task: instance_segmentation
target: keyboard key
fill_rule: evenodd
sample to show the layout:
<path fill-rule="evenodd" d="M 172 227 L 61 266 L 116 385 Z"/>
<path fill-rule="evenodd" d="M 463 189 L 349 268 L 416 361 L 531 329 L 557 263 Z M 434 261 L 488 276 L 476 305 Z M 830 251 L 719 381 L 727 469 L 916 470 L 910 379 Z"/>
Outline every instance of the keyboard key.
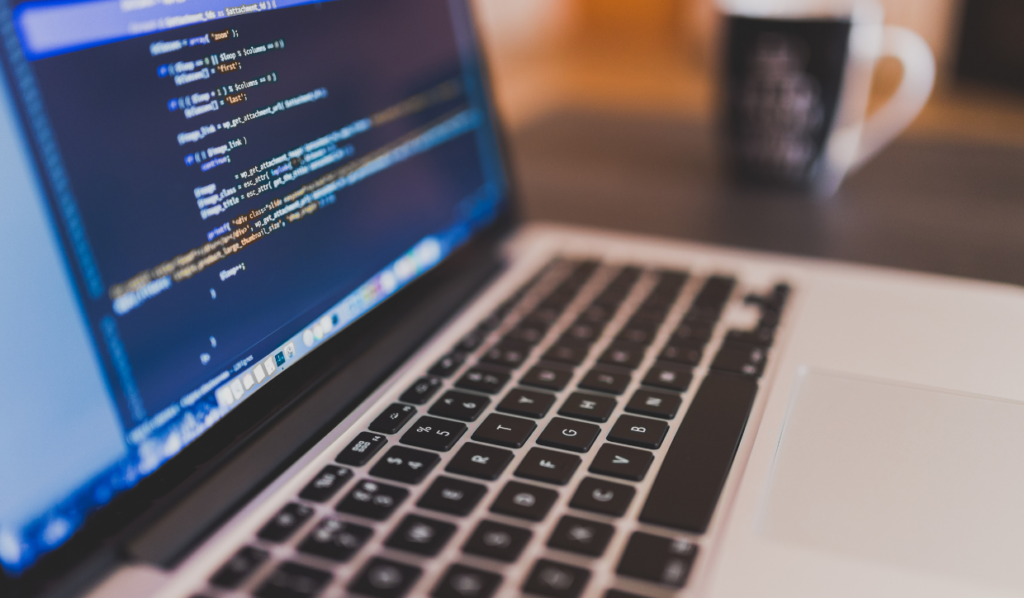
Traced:
<path fill-rule="evenodd" d="M 488 329 L 484 328 L 477 328 L 470 332 L 459 341 L 456 347 L 456 350 L 462 352 L 471 352 L 477 348 L 482 344 L 488 333 Z"/>
<path fill-rule="evenodd" d="M 565 388 L 573 376 L 573 371 L 553 364 L 547 364 L 542 362 L 532 368 L 520 379 L 519 383 L 551 390 L 559 391 Z"/>
<path fill-rule="evenodd" d="M 623 329 L 628 329 L 632 328 L 645 330 L 654 335 L 660 327 L 665 315 L 665 308 L 659 306 L 653 307 L 645 302 L 644 306 L 633 315 L 627 322 Z"/>
<path fill-rule="evenodd" d="M 617 404 L 614 398 L 579 392 L 575 392 L 570 395 L 563 404 L 558 413 L 561 415 L 599 422 L 607 421 Z"/>
<path fill-rule="evenodd" d="M 728 299 L 736 283 L 735 279 L 729 277 L 716 275 L 708 278 L 696 297 L 693 302 L 693 305 L 699 307 L 716 307 L 720 309 Z"/>
<path fill-rule="evenodd" d="M 679 588 L 684 586 L 697 550 L 696 545 L 681 539 L 673 539 L 635 531 L 631 536 L 617 569 L 618 574 L 651 582 L 663 584 Z"/>
<path fill-rule="evenodd" d="M 390 405 L 379 415 L 372 421 L 368 427 L 372 431 L 387 434 L 396 434 L 412 416 L 417 413 L 416 408 L 409 405 L 395 403 Z"/>
<path fill-rule="evenodd" d="M 547 327 L 551 326 L 560 317 L 562 310 L 549 307 L 540 306 L 523 318 L 523 322 L 537 322 Z"/>
<path fill-rule="evenodd" d="M 625 326 L 616 337 L 616 343 L 628 343 L 645 346 L 652 342 L 656 333 L 656 329 L 651 329 L 647 327 Z"/>
<path fill-rule="evenodd" d="M 419 405 L 425 404 L 442 386 L 442 379 L 430 376 L 427 376 L 420 379 L 407 389 L 399 398 L 400 401 Z"/>
<path fill-rule="evenodd" d="M 376 482 L 369 480 L 364 480 L 348 493 L 344 499 L 337 505 L 336 510 L 353 514 L 376 520 L 385 520 L 403 500 L 410 494 L 406 489 Z"/>
<path fill-rule="evenodd" d="M 625 513 L 636 492 L 633 487 L 588 477 L 582 481 L 570 502 L 570 507 L 617 517 Z"/>
<path fill-rule="evenodd" d="M 644 346 L 626 342 L 616 342 L 609 346 L 600 357 L 599 361 L 606 364 L 631 369 L 636 368 L 642 360 L 644 356 L 645 350 Z"/>
<path fill-rule="evenodd" d="M 348 586 L 349 591 L 374 598 L 402 598 L 423 574 L 420 568 L 382 558 L 376 557 L 368 562 L 360 573 Z"/>
<path fill-rule="evenodd" d="M 727 477 L 746 424 L 758 387 L 756 379 L 712 370 L 704 379 L 685 415 L 666 454 L 664 462 L 651 490 L 640 516 L 640 521 L 703 534 L 710 520 Z"/>
<path fill-rule="evenodd" d="M 412 449 L 400 446 L 394 446 L 382 457 L 370 471 L 371 476 L 413 484 L 419 483 L 436 465 L 441 460 L 437 454 Z"/>
<path fill-rule="evenodd" d="M 618 395 L 624 392 L 631 380 L 630 374 L 625 371 L 615 370 L 598 366 L 591 370 L 579 383 L 580 388 Z"/>
<path fill-rule="evenodd" d="M 427 556 L 436 555 L 444 546 L 456 530 L 456 526 L 449 523 L 415 515 L 406 515 L 385 542 L 385 546 Z"/>
<path fill-rule="evenodd" d="M 548 541 L 548 546 L 554 548 L 595 557 L 602 555 L 614 532 L 614 527 L 609 525 L 571 516 L 563 516 L 557 525 Z"/>
<path fill-rule="evenodd" d="M 324 518 L 303 541 L 298 547 L 298 551 L 340 562 L 348 562 L 372 535 L 373 531 L 371 528 L 341 521 L 333 518 Z"/>
<path fill-rule="evenodd" d="M 257 534 L 258 538 L 271 542 L 281 542 L 287 539 L 313 515 L 314 511 L 311 507 L 295 503 L 291 503 L 282 508 Z"/>
<path fill-rule="evenodd" d="M 478 365 L 469 369 L 456 383 L 457 387 L 480 392 L 487 394 L 495 394 L 501 391 L 510 378 L 509 374 L 504 370 L 490 366 Z"/>
<path fill-rule="evenodd" d="M 254 594 L 258 598 L 313 598 L 331 581 L 332 575 L 327 572 L 290 562 L 285 562 L 278 566 L 272 574 L 261 584 Z"/>
<path fill-rule="evenodd" d="M 660 446 L 668 430 L 668 424 L 662 421 L 628 415 L 622 415 L 608 434 L 607 438 L 611 441 L 645 448 L 656 449 Z"/>
<path fill-rule="evenodd" d="M 463 565 L 455 564 L 450 567 L 431 594 L 432 598 L 491 598 L 502 581 L 502 576 L 494 573 L 468 567 Z"/>
<path fill-rule="evenodd" d="M 448 464 L 445 470 L 454 473 L 489 480 L 497 479 L 513 458 L 513 452 L 485 445 L 467 442 L 460 449 Z"/>
<path fill-rule="evenodd" d="M 491 348 L 481 357 L 481 361 L 512 369 L 518 369 L 529 356 L 530 350 L 530 346 L 524 343 L 519 342 L 506 339 Z"/>
<path fill-rule="evenodd" d="M 269 558 L 269 552 L 253 547 L 245 547 L 240 550 L 211 577 L 210 583 L 215 586 L 231 589 L 239 586 L 265 561 Z"/>
<path fill-rule="evenodd" d="M 465 361 L 465 354 L 461 352 L 453 352 L 443 357 L 430 368 L 429 373 L 433 375 L 445 378 L 454 374 Z"/>
<path fill-rule="evenodd" d="M 685 392 L 692 380 L 692 371 L 689 367 L 666 362 L 656 362 L 654 366 L 650 369 L 642 381 L 643 385 L 672 390 L 678 392 Z"/>
<path fill-rule="evenodd" d="M 522 321 L 509 331 L 504 339 L 522 342 L 530 345 L 534 345 L 544 338 L 547 331 L 547 325 L 537 321 Z"/>
<path fill-rule="evenodd" d="M 449 451 L 468 428 L 463 424 L 428 416 L 423 416 L 400 438 L 401 443 L 442 452 Z"/>
<path fill-rule="evenodd" d="M 516 482 L 508 482 L 489 509 L 493 512 L 535 521 L 539 521 L 544 518 L 558 496 L 557 491 Z"/>
<path fill-rule="evenodd" d="M 643 328 L 656 333 L 669 313 L 669 307 L 673 302 L 669 300 L 659 300 L 655 297 L 653 300 L 649 299 L 640 305 L 626 324 L 629 328 Z"/>
<path fill-rule="evenodd" d="M 543 445 L 578 452 L 587 452 L 601 432 L 601 427 L 563 418 L 553 418 L 544 430 L 538 437 L 536 443 Z"/>
<path fill-rule="evenodd" d="M 749 331 L 737 330 L 730 330 L 727 334 L 726 340 L 730 341 L 764 347 L 770 346 L 774 338 L 775 331 L 774 327 L 768 326 L 759 326 L 754 329 Z"/>
<path fill-rule="evenodd" d="M 323 468 L 311 482 L 300 492 L 299 497 L 305 500 L 316 502 L 324 502 L 332 498 L 337 491 L 352 477 L 353 473 L 349 468 L 331 465 Z"/>
<path fill-rule="evenodd" d="M 653 459 L 653 454 L 648 452 L 610 444 L 605 444 L 598 451 L 589 468 L 590 472 L 602 475 L 636 481 L 643 479 Z"/>
<path fill-rule="evenodd" d="M 335 459 L 337 462 L 355 466 L 360 466 L 366 463 L 382 448 L 387 444 L 387 438 L 380 434 L 376 434 L 368 432 L 360 432 L 350 443 Z"/>
<path fill-rule="evenodd" d="M 587 570 L 540 558 L 535 565 L 522 589 L 525 592 L 551 598 L 576 598 L 581 594 L 589 580 L 590 574 Z"/>
<path fill-rule="evenodd" d="M 615 312 L 601 305 L 593 304 L 585 309 L 580 315 L 578 321 L 603 324 L 611 320 Z"/>
<path fill-rule="evenodd" d="M 580 464 L 582 459 L 574 455 L 533 447 L 526 455 L 515 472 L 515 476 L 561 485 L 566 484 Z"/>
<path fill-rule="evenodd" d="M 482 520 L 461 550 L 467 553 L 482 556 L 505 562 L 512 562 L 516 560 L 532 536 L 532 532 L 530 530 L 503 524 L 487 520 Z"/>
<path fill-rule="evenodd" d="M 759 347 L 727 340 L 720 349 L 711 366 L 713 369 L 733 372 L 750 376 L 761 376 L 766 362 L 766 349 Z"/>
<path fill-rule="evenodd" d="M 614 589 L 609 589 L 603 596 L 603 598 L 647 598 L 644 596 L 639 595 Z"/>
<path fill-rule="evenodd" d="M 567 305 L 572 302 L 578 289 L 574 287 L 570 290 L 564 291 L 557 289 L 553 293 L 549 295 L 540 303 L 540 307 L 547 309 L 552 309 L 560 312 L 564 310 Z"/>
<path fill-rule="evenodd" d="M 443 476 L 438 476 L 417 503 L 417 506 L 424 508 L 455 515 L 468 515 L 480 500 L 486 494 L 487 488 L 482 485 Z"/>
<path fill-rule="evenodd" d="M 621 289 L 617 289 L 609 288 L 604 291 L 593 300 L 593 304 L 602 306 L 611 311 L 615 311 L 625 298 L 628 292 Z"/>
<path fill-rule="evenodd" d="M 694 346 L 670 341 L 670 342 L 659 355 L 659 360 L 678 363 L 686 365 L 695 366 L 700 362 L 703 353 L 702 346 Z"/>
<path fill-rule="evenodd" d="M 563 334 L 563 338 L 582 343 L 589 344 L 593 343 L 601 334 L 603 330 L 603 326 L 599 324 L 583 321 L 577 321 L 566 330 Z"/>
<path fill-rule="evenodd" d="M 515 448 L 521 447 L 537 427 L 533 421 L 497 414 L 491 414 L 480 424 L 472 436 L 474 440 Z"/>
<path fill-rule="evenodd" d="M 429 414 L 467 422 L 475 421 L 483 411 L 490 403 L 489 398 L 478 395 L 457 391 L 448 391 L 428 410 Z"/>
<path fill-rule="evenodd" d="M 639 389 L 632 397 L 625 407 L 626 411 L 633 413 L 666 419 L 674 418 L 683 400 L 677 395 L 669 393 L 643 389 Z"/>
<path fill-rule="evenodd" d="M 704 342 L 710 339 L 713 329 L 714 323 L 703 320 L 686 318 L 675 331 L 674 337 L 678 339 L 691 339 Z"/>
<path fill-rule="evenodd" d="M 555 395 L 538 391 L 515 388 L 509 392 L 496 408 L 499 411 L 527 417 L 538 418 L 544 417 L 556 399 Z"/>
<path fill-rule="evenodd" d="M 676 292 L 684 285 L 689 275 L 686 271 L 664 270 L 660 272 L 658 287 L 670 287 Z"/>
<path fill-rule="evenodd" d="M 571 365 L 578 365 L 584 361 L 589 351 L 589 345 L 577 342 L 570 339 L 561 339 L 553 345 L 542 355 L 544 360 L 570 364 Z"/>

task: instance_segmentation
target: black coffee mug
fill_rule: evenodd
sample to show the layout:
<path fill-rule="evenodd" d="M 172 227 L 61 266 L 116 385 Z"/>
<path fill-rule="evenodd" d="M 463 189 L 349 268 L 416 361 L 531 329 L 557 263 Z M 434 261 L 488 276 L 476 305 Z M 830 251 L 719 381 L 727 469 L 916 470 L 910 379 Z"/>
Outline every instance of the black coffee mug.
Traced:
<path fill-rule="evenodd" d="M 927 101 L 934 81 L 935 63 L 929 47 L 917 34 L 904 28 L 882 25 L 881 7 L 872 1 L 855 1 L 831 13 L 800 10 L 800 3 L 763 1 L 733 2 L 723 16 L 725 23 L 722 96 L 725 157 L 733 176 L 741 182 L 811 190 L 820 195 L 832 195 L 846 174 L 866 161 L 910 124 Z M 904 64 L 902 82 L 893 97 L 866 120 L 865 115 L 874 65 L 882 55 L 894 56 Z"/>

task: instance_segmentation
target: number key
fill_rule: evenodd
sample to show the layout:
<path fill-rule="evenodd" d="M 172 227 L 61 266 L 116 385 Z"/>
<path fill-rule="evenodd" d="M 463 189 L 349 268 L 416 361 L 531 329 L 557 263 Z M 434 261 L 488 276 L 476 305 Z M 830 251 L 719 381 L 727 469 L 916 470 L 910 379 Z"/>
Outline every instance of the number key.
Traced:
<path fill-rule="evenodd" d="M 442 382 L 439 378 L 428 376 L 420 379 L 405 391 L 399 398 L 400 401 L 415 404 L 424 404 L 434 395 L 441 386 Z"/>
<path fill-rule="evenodd" d="M 416 409 L 410 405 L 406 405 L 396 403 L 388 406 L 379 416 L 372 421 L 368 427 L 370 430 L 387 434 L 392 434 L 397 433 L 412 416 L 416 413 Z"/>
<path fill-rule="evenodd" d="M 377 477 L 413 484 L 419 483 L 426 475 L 440 460 L 439 456 L 435 454 L 399 446 L 394 446 L 381 458 L 371 470 L 370 474 Z"/>
<path fill-rule="evenodd" d="M 494 394 L 500 392 L 510 378 L 509 374 L 505 370 L 498 368 L 494 368 L 478 365 L 467 370 L 465 374 L 456 382 L 456 386 L 469 390 L 476 391 L 488 394 Z"/>
<path fill-rule="evenodd" d="M 463 424 L 428 416 L 423 416 L 401 438 L 400 443 L 443 452 L 450 450 L 468 428 Z"/>
<path fill-rule="evenodd" d="M 329 499 L 345 484 L 348 479 L 352 477 L 352 471 L 348 468 L 331 465 L 323 468 L 317 476 L 300 492 L 299 497 L 303 499 L 315 502 L 323 502 Z"/>
<path fill-rule="evenodd" d="M 428 410 L 430 414 L 468 422 L 476 420 L 484 409 L 489 405 L 490 401 L 487 397 L 458 391 L 448 391 Z"/>

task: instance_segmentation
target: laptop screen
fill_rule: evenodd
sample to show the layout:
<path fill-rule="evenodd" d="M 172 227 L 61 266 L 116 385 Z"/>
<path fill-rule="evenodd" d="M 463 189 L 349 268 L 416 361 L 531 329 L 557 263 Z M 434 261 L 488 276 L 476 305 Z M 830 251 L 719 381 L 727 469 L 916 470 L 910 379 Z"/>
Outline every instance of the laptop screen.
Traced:
<path fill-rule="evenodd" d="M 465 5 L 455 0 L 32 0 L 0 4 L 3 78 L 0 83 L 0 195 L 6 231 L 0 235 L 0 385 L 0 566 L 14 577 L 69 538 L 91 512 L 143 479 L 297 360 L 436 264 L 499 214 L 506 198 L 505 183 Z"/>

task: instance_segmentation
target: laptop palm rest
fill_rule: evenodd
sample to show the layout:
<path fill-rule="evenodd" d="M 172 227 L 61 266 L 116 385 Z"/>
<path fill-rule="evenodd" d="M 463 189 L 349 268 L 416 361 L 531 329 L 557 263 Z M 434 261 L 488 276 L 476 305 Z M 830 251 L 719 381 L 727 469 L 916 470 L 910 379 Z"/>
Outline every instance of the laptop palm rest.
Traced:
<path fill-rule="evenodd" d="M 931 576 L 952 576 L 984 586 L 1024 593 L 1024 543 L 1024 404 L 811 370 L 804 373 L 792 400 L 775 458 L 774 469 L 760 519 L 760 533 L 770 539 L 829 552 L 838 556 L 903 567 Z"/>

